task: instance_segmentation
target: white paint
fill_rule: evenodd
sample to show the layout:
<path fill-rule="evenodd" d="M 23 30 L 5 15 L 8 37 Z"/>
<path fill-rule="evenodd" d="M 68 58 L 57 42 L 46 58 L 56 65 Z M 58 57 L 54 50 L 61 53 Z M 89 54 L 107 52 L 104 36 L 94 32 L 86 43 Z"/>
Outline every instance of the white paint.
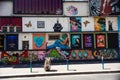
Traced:
<path fill-rule="evenodd" d="M 33 49 L 33 44 L 32 46 L 33 41 L 32 37 L 32 33 L 19 33 L 19 50 L 22 50 L 22 41 L 29 41 L 29 49 Z M 25 38 L 25 36 L 26 36 L 26 37 Z"/>
<path fill-rule="evenodd" d="M 60 24 L 62 25 L 63 29 L 62 30 L 63 32 L 71 30 L 69 28 L 69 18 L 59 17 L 60 18 L 56 17 L 37 17 L 39 18 L 35 17 L 23 17 L 22 19 L 22 23 L 23 29 L 22 27 L 23 30 L 21 31 L 26 32 L 54 32 L 54 28 L 53 30 L 54 25 L 57 21 L 58 18 Z M 37 21 L 44 21 L 45 23 L 45 28 L 37 28 Z M 28 27 L 24 24 L 28 24 L 29 22 L 30 21 L 31 21 L 31 25 L 33 26 Z"/>
<path fill-rule="evenodd" d="M 94 17 L 82 17 L 82 31 L 94 31 Z M 85 24 L 87 20 L 88 22 L 85 27 Z"/>
<path fill-rule="evenodd" d="M 11 16 L 13 13 L 13 5 L 12 1 L 0 1 L 0 16 Z"/>

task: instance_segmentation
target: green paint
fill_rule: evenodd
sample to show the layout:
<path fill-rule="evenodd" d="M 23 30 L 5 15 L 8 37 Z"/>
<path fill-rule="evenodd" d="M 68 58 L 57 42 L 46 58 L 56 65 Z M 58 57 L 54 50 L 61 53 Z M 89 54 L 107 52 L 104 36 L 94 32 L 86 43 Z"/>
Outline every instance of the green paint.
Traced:
<path fill-rule="evenodd" d="M 61 57 L 57 50 L 55 49 L 53 49 L 48 55 L 48 57 L 61 58 Z"/>

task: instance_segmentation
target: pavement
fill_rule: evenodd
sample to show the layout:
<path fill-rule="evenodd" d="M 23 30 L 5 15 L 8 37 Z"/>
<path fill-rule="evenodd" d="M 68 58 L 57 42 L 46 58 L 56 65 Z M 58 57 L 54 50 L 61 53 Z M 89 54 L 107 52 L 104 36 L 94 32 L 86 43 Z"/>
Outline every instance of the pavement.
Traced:
<path fill-rule="evenodd" d="M 16 66 L 12 67 L 14 66 L 10 67 L 0 67 L 0 78 L 6 78 L 21 77 L 26 77 L 41 76 L 52 76 L 63 75 L 67 75 L 82 74 L 93 74 L 100 73 L 98 74 L 103 73 L 120 73 L 120 63 L 105 63 L 104 66 L 104 68 L 101 63 L 96 63 L 98 64 L 69 64 L 68 66 L 64 64 L 62 65 L 51 65 L 51 70 L 46 72 L 42 66 L 40 67 L 34 67 L 30 68 L 29 66 L 27 67 L 14 67 Z"/>

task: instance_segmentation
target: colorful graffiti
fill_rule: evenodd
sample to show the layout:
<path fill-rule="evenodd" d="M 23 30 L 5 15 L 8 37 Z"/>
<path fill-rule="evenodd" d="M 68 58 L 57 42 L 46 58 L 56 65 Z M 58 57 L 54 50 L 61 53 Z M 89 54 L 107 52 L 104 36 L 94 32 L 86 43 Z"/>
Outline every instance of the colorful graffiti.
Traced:
<path fill-rule="evenodd" d="M 104 58 L 105 59 L 117 59 L 119 56 L 118 50 L 114 49 L 103 49 L 101 50 L 95 50 L 93 51 L 93 55 L 95 59 L 101 59 L 102 55 Z"/>

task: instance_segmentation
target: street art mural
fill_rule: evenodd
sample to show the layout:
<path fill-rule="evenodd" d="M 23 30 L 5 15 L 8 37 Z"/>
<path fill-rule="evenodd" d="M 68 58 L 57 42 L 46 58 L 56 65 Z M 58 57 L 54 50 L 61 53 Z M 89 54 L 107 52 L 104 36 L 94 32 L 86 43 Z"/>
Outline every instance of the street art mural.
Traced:
<path fill-rule="evenodd" d="M 74 49 L 81 49 L 82 47 L 82 39 L 81 34 L 71 34 L 71 48 Z"/>
<path fill-rule="evenodd" d="M 46 49 L 46 34 L 44 34 L 34 33 L 33 36 L 33 49 Z"/>
<path fill-rule="evenodd" d="M 90 34 L 85 34 L 84 32 L 83 37 L 83 48 L 86 49 L 93 49 L 94 47 L 94 35 L 89 33 Z"/>
<path fill-rule="evenodd" d="M 118 18 L 116 17 L 106 17 L 106 31 L 118 31 Z"/>
<path fill-rule="evenodd" d="M 106 34 L 102 33 L 97 33 L 99 34 L 95 34 L 96 43 L 94 44 L 96 44 L 96 48 L 106 48 Z"/>
<path fill-rule="evenodd" d="M 82 31 L 94 31 L 94 17 L 82 17 Z"/>
<path fill-rule="evenodd" d="M 88 15 L 87 12 L 88 11 L 87 8 L 87 3 L 83 2 L 85 3 L 77 2 L 64 2 L 63 6 L 64 8 L 64 15 L 69 16 L 87 16 Z M 83 8 L 80 8 L 81 7 Z"/>
<path fill-rule="evenodd" d="M 61 33 L 60 36 L 60 38 L 56 40 L 57 39 L 52 40 L 52 43 L 50 40 L 47 44 L 47 49 L 49 50 L 50 49 L 54 49 L 58 47 L 61 49 L 70 49 L 69 45 L 69 41 L 70 37 L 69 39 L 69 34 L 65 33 Z M 49 40 L 49 39 L 48 38 L 48 40 Z"/>
<path fill-rule="evenodd" d="M 82 28 L 82 24 L 81 17 L 70 17 L 70 31 L 75 32 L 80 32 Z"/>
<path fill-rule="evenodd" d="M 119 3 L 120 5 L 120 0 L 91 0 L 89 1 L 90 11 L 90 15 L 95 16 L 100 16 L 113 15 L 119 15 L 120 13 L 120 8 Z"/>
<path fill-rule="evenodd" d="M 28 51 L 2 51 L 1 54 L 1 62 L 5 64 L 18 64 L 25 63 L 27 61 L 28 63 L 29 59 L 28 56 L 29 58 L 28 53 Z"/>
<path fill-rule="evenodd" d="M 106 23 L 105 25 L 106 20 L 105 17 L 94 17 L 95 24 L 94 25 L 95 31 L 106 31 Z"/>
<path fill-rule="evenodd" d="M 72 50 L 69 57 L 70 60 L 81 60 L 94 59 L 93 54 L 92 56 L 92 51 L 90 50 Z"/>
<path fill-rule="evenodd" d="M 116 49 L 101 49 L 99 50 L 95 50 L 93 51 L 93 55 L 95 59 L 101 59 L 101 58 L 103 55 L 104 59 L 118 59 L 119 55 L 118 50 Z"/>

